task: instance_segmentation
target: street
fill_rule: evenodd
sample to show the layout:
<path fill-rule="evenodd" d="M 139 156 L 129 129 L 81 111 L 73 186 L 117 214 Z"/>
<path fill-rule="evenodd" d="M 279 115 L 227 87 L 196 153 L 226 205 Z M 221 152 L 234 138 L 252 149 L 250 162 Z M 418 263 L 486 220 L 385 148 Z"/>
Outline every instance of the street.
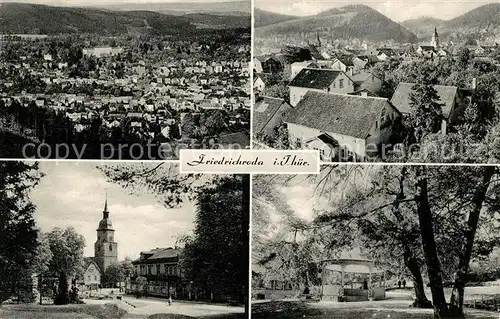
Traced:
<path fill-rule="evenodd" d="M 124 296 L 121 301 L 115 300 L 119 307 L 129 311 L 122 319 L 135 318 L 145 318 L 151 315 L 164 313 L 173 314 L 177 314 L 196 317 L 202 316 L 213 315 L 238 314 L 244 314 L 244 307 L 238 307 L 200 303 L 178 302 L 174 301 L 170 306 L 166 300 L 149 299 L 145 298 L 137 299 L 133 297 Z M 86 299 L 85 302 L 89 302 Z"/>

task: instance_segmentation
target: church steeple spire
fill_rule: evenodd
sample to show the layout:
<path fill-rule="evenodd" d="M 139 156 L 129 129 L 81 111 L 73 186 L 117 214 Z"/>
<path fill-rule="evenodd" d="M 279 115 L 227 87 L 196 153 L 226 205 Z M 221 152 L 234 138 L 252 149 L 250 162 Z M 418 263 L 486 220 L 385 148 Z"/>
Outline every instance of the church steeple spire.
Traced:
<path fill-rule="evenodd" d="M 103 212 L 103 218 L 109 218 L 108 202 L 107 199 L 107 194 L 106 192 L 105 204 Z"/>
<path fill-rule="evenodd" d="M 435 49 L 439 49 L 440 44 L 439 43 L 439 36 L 437 31 L 437 27 L 435 26 L 434 34 L 433 34 L 431 42 L 431 47 L 432 45 Z"/>

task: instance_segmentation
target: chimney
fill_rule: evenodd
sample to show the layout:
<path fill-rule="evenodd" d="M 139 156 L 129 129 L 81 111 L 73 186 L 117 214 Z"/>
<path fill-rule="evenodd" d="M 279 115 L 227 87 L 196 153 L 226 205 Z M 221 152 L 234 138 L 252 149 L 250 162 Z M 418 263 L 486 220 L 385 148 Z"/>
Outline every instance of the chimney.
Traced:
<path fill-rule="evenodd" d="M 475 77 L 472 79 L 472 83 L 471 86 L 472 90 L 476 90 L 477 84 L 477 79 Z"/>

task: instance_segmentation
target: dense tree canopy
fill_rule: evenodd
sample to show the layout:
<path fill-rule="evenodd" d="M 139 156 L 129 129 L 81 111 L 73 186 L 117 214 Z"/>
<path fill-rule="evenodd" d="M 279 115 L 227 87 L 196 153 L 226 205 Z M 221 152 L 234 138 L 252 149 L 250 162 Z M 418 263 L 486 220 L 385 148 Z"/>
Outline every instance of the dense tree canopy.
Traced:
<path fill-rule="evenodd" d="M 245 176 L 236 176 L 220 177 L 215 179 L 213 185 L 207 185 L 199 191 L 197 201 L 197 212 L 193 237 L 186 243 L 182 257 L 182 265 L 187 275 L 200 285 L 207 285 L 216 299 L 233 299 L 244 303 L 248 278 L 248 244 L 248 207 L 246 203 L 249 199 L 244 198 L 245 194 L 244 187 L 249 188 L 249 183 L 245 186 Z"/>
<path fill-rule="evenodd" d="M 29 199 L 29 191 L 39 182 L 38 164 L 34 163 L 0 161 L 0 278 L 0 303 L 8 298 L 17 291 L 20 283 L 30 277 L 34 270 L 41 263 L 35 262 L 38 246 L 38 236 L 33 215 L 35 211 L 35 207 Z"/>

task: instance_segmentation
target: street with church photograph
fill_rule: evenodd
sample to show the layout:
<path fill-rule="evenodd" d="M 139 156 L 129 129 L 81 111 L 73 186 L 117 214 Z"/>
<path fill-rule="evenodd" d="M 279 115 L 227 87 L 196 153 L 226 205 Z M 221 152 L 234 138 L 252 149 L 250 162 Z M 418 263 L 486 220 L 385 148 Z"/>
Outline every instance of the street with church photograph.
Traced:
<path fill-rule="evenodd" d="M 0 318 L 173 318 L 174 314 L 191 318 L 208 316 L 212 318 L 245 318 L 248 291 L 249 255 L 248 229 L 249 225 L 249 177 L 240 175 L 179 175 L 177 163 L 109 163 L 0 161 Z"/>

